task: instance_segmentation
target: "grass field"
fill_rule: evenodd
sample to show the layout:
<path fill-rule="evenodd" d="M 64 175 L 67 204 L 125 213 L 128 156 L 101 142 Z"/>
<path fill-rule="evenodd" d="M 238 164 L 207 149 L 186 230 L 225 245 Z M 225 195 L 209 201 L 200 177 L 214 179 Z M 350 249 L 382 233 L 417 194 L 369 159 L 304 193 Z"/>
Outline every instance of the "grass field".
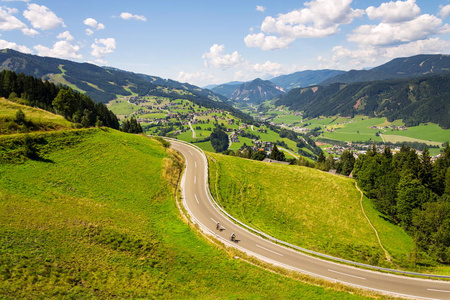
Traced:
<path fill-rule="evenodd" d="M 412 268 L 409 257 L 414 248 L 413 240 L 401 229 L 385 220 L 372 206 L 371 202 L 365 198 L 363 203 L 371 220 L 379 232 L 382 244 L 393 258 L 393 264 L 387 261 L 384 252 L 380 246 L 373 230 L 365 218 L 360 205 L 360 193 L 356 189 L 353 180 L 308 168 L 264 163 L 210 153 L 211 190 L 226 210 L 238 219 L 275 237 L 308 249 L 356 261 L 389 267 L 397 267 Z"/>
<path fill-rule="evenodd" d="M 326 288 L 306 284 L 265 270 L 234 258 L 237 253 L 229 253 L 200 237 L 193 228 L 181 221 L 174 199 L 173 185 L 179 173 L 179 160 L 154 140 L 106 129 L 92 129 L 30 134 L 34 138 L 45 139 L 47 143 L 41 145 L 41 159 L 0 165 L 0 299 L 109 299 L 113 298 L 186 299 L 365 299 L 357 294 L 333 290 L 330 283 Z M 19 147 L 21 136 L 0 136 L 1 156 L 13 155 L 15 147 Z"/>
<path fill-rule="evenodd" d="M 11 121 L 15 119 L 16 113 L 21 109 L 24 113 L 27 121 L 31 121 L 34 125 L 29 128 L 31 130 L 52 130 L 73 128 L 73 124 L 60 115 L 57 115 L 44 110 L 16 103 L 8 100 L 4 98 L 0 98 L 0 134 L 13 133 L 16 131 L 21 129 L 16 126 L 12 126 Z"/>

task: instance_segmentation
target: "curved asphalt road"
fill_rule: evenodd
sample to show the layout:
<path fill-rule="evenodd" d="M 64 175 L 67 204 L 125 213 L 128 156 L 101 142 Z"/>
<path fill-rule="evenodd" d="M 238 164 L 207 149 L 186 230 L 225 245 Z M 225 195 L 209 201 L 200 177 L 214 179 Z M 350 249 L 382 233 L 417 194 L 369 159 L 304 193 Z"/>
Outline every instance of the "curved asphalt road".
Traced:
<path fill-rule="evenodd" d="M 214 205 L 210 198 L 207 186 L 207 167 L 205 155 L 192 146 L 181 142 L 171 141 L 172 148 L 178 151 L 185 157 L 186 169 L 181 182 L 184 204 L 193 221 L 206 233 L 214 236 L 218 239 L 264 261 L 293 270 L 330 280 L 365 289 L 369 289 L 383 293 L 395 294 L 403 297 L 421 299 L 450 299 L 450 282 L 412 278 L 361 269 L 332 262 L 319 259 L 271 242 L 244 229 L 232 222 L 221 212 Z M 231 242 L 229 238 L 234 231 L 239 242 Z M 221 231 L 216 230 L 217 221 L 225 228 Z"/>

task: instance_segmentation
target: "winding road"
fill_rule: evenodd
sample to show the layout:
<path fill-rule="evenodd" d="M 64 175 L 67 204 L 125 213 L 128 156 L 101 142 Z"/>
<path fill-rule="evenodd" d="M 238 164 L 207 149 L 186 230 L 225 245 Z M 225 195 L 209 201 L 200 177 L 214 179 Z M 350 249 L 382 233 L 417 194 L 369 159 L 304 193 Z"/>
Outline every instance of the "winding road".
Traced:
<path fill-rule="evenodd" d="M 334 282 L 338 282 L 355 287 L 408 298 L 423 299 L 450 299 L 450 282 L 415 278 L 362 269 L 317 258 L 272 242 L 253 233 L 238 225 L 225 215 L 214 203 L 207 185 L 207 162 L 204 153 L 188 143 L 171 140 L 172 148 L 178 151 L 185 157 L 186 167 L 181 183 L 181 188 L 183 196 L 183 203 L 193 222 L 205 233 L 221 241 L 263 261 L 292 270 L 329 280 Z M 238 241 L 230 242 L 230 236 L 234 232 Z M 216 226 L 219 221 L 223 230 L 217 230 Z"/>

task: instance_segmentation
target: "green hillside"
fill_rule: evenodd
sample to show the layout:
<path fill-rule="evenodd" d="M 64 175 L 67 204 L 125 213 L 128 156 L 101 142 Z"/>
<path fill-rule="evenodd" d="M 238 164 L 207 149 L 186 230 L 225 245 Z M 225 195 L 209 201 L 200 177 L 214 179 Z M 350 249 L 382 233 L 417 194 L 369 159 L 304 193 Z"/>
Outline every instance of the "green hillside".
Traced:
<path fill-rule="evenodd" d="M 336 83 L 328 86 L 318 86 L 292 90 L 275 104 L 279 106 L 284 105 L 293 110 L 304 112 L 304 117 L 313 118 L 323 116 L 352 116 L 360 114 L 372 117 L 385 117 L 390 121 L 402 119 L 406 126 L 415 126 L 421 123 L 434 123 L 445 129 L 450 128 L 450 104 L 449 100 L 450 80 L 450 75 L 438 75 L 411 79 L 345 84 Z"/>
<path fill-rule="evenodd" d="M 386 217 L 375 210 L 371 201 L 364 197 L 363 204 L 365 212 L 378 232 L 382 246 L 386 249 L 387 255 L 380 245 L 373 229 L 365 217 L 360 204 L 361 194 L 355 187 L 355 180 L 304 167 L 265 163 L 210 153 L 210 183 L 212 192 L 226 211 L 245 223 L 274 237 L 311 250 L 355 261 L 392 268 L 399 268 L 440 273 L 449 271 L 439 267 L 431 268 L 420 266 L 425 260 L 417 265 L 411 259 L 415 246 L 412 238 L 407 235 L 405 231 L 389 222 Z"/>
<path fill-rule="evenodd" d="M 41 109 L 19 104 L 8 100 L 4 98 L 0 98 L 0 134 L 8 134 L 20 132 L 57 130 L 73 128 L 74 124 L 68 121 L 63 117 Z M 25 120 L 17 120 L 17 113 L 20 111 L 24 112 Z"/>
<path fill-rule="evenodd" d="M 348 288 L 338 287 L 341 291 L 321 287 L 310 285 L 269 272 L 233 257 L 242 254 L 226 251 L 208 242 L 182 221 L 175 203 L 174 186 L 180 171 L 180 158 L 154 140 L 109 129 L 84 129 L 78 130 L 28 134 L 33 139 L 45 142 L 35 145 L 41 154 L 37 160 L 18 159 L 16 155 L 25 137 L 21 135 L 0 136 L 0 208 L 0 299 L 59 299 L 64 298 L 87 299 L 135 298 L 158 299 L 279 299 L 363 299 Z"/>

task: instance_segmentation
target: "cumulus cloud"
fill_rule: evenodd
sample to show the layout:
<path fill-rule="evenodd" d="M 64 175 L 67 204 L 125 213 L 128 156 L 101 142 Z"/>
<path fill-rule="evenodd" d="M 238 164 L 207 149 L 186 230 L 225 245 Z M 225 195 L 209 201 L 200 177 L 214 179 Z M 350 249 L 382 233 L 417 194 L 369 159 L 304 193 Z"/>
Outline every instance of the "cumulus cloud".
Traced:
<path fill-rule="evenodd" d="M 142 15 L 134 15 L 130 13 L 126 12 L 122 12 L 119 17 L 125 20 L 136 19 L 134 20 L 145 21 L 143 22 L 147 21 L 146 17 Z"/>
<path fill-rule="evenodd" d="M 207 72 L 194 72 L 190 73 L 182 71 L 180 71 L 177 76 L 176 80 L 180 82 L 185 82 L 197 84 L 198 83 L 207 83 L 205 82 L 212 83 L 218 83 L 218 78 L 211 74 L 205 73 Z"/>
<path fill-rule="evenodd" d="M 439 15 L 441 18 L 446 19 L 450 14 L 450 5 L 445 5 L 447 6 L 443 6 L 440 8 Z"/>
<path fill-rule="evenodd" d="M 265 12 L 266 8 L 263 6 L 257 5 L 256 8 L 257 11 L 261 12 Z"/>
<path fill-rule="evenodd" d="M 241 55 L 236 51 L 231 54 L 223 54 L 225 46 L 223 45 L 214 44 L 214 45 L 210 47 L 210 51 L 207 53 L 205 53 L 201 56 L 204 60 L 205 66 L 209 67 L 210 66 L 224 70 L 242 63 L 243 60 Z"/>
<path fill-rule="evenodd" d="M 50 48 L 40 45 L 34 46 L 34 48 L 38 53 L 38 55 L 43 56 L 47 56 L 59 58 L 78 59 L 82 59 L 82 55 L 78 53 L 80 49 L 80 47 L 79 46 L 70 44 L 68 41 L 64 40 L 65 41 L 59 41 L 54 44 L 52 48 Z"/>
<path fill-rule="evenodd" d="M 5 40 L 0 39 L 0 49 L 12 49 L 20 52 L 25 53 L 31 54 L 33 52 L 28 47 L 21 45 L 19 45 L 13 42 L 9 42 Z"/>
<path fill-rule="evenodd" d="M 369 45 L 365 46 L 361 46 L 356 50 L 352 50 L 339 45 L 333 48 L 333 52 L 331 60 L 328 60 L 320 56 L 319 61 L 324 64 L 320 67 L 346 68 L 344 67 L 356 68 L 372 66 L 378 65 L 394 58 L 411 56 L 423 53 L 436 54 L 450 51 L 450 42 L 442 40 L 438 38 L 430 38 L 428 39 L 420 40 L 388 47 L 377 47 Z"/>
<path fill-rule="evenodd" d="M 17 30 L 21 30 L 25 35 L 32 36 L 33 36 L 39 33 L 36 30 L 28 28 L 25 24 L 14 16 L 12 15 L 18 12 L 17 9 L 12 9 L 5 7 L 1 8 L 0 6 L 0 30 L 8 31 Z"/>
<path fill-rule="evenodd" d="M 56 16 L 53 12 L 43 5 L 32 4 L 28 4 L 27 10 L 24 11 L 23 14 L 24 17 L 29 20 L 33 27 L 43 30 L 48 30 L 57 28 L 59 26 L 66 27 L 62 19 Z"/>
<path fill-rule="evenodd" d="M 94 31 L 92 29 L 88 28 L 89 29 L 86 29 L 85 33 L 86 31 L 86 35 L 90 36 L 94 34 Z"/>
<path fill-rule="evenodd" d="M 432 15 L 425 14 L 409 21 L 398 23 L 381 23 L 377 25 L 363 25 L 354 30 L 352 34 L 349 36 L 348 40 L 359 44 L 380 45 L 390 45 L 398 43 L 405 43 L 425 39 L 432 35 L 440 33 L 447 28 L 442 26 L 442 20 Z"/>
<path fill-rule="evenodd" d="M 411 20 L 418 16 L 422 11 L 416 3 L 416 0 L 407 0 L 405 1 L 394 1 L 383 3 L 378 7 L 371 6 L 366 9 L 367 16 L 371 19 L 381 19 L 383 22 L 388 23 L 402 22 Z"/>
<path fill-rule="evenodd" d="M 302 38 L 310 38 L 325 37 L 338 33 L 340 25 L 349 24 L 356 18 L 364 14 L 363 10 L 350 8 L 352 0 L 314 0 L 305 3 L 305 8 L 278 15 L 276 18 L 269 16 L 265 18 L 261 26 L 261 33 L 255 34 L 249 34 L 244 40 L 248 47 L 259 47 L 265 50 L 270 50 L 283 48 L 287 48 L 295 39 Z"/>
<path fill-rule="evenodd" d="M 74 39 L 74 38 L 70 33 L 69 31 L 67 31 L 60 33 L 57 37 L 58 39 L 62 39 L 68 41 L 73 41 Z"/>
<path fill-rule="evenodd" d="M 92 51 L 91 50 L 91 55 L 97 58 L 103 58 L 106 54 L 111 53 L 115 50 L 116 46 L 116 42 L 114 38 L 107 38 L 105 39 L 95 39 L 95 42 L 91 45 Z"/>
<path fill-rule="evenodd" d="M 93 28 L 97 30 L 100 30 L 105 29 L 105 25 L 102 23 L 96 22 L 98 21 L 92 18 L 88 18 L 83 21 L 84 24 Z"/>

